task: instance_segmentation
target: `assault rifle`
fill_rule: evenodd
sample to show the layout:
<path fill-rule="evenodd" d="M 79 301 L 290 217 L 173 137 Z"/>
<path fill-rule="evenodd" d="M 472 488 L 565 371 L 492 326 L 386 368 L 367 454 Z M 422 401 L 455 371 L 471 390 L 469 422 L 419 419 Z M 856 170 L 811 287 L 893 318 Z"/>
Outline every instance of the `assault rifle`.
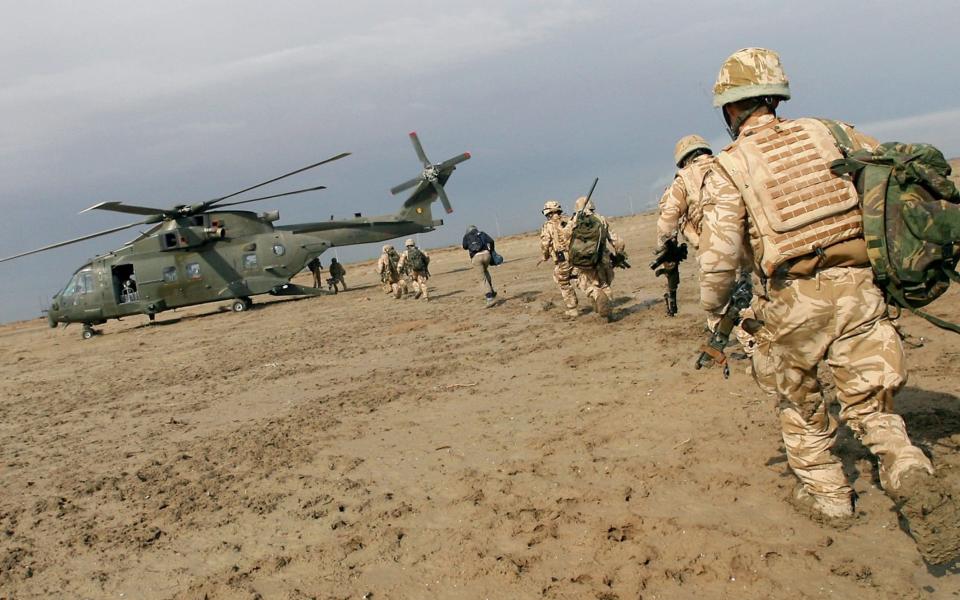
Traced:
<path fill-rule="evenodd" d="M 628 261 L 628 258 L 625 252 L 623 253 L 616 253 L 611 255 L 611 263 L 613 267 L 625 269 L 632 268 Z"/>
<path fill-rule="evenodd" d="M 661 265 L 669 262 L 678 263 L 684 260 L 688 257 L 688 249 L 686 243 L 678 244 L 676 237 L 671 237 L 665 241 L 662 247 L 653 260 L 649 265 L 650 269 L 655 271 L 655 275 L 659 276 L 665 273 L 666 269 L 660 269 Z"/>
<path fill-rule="evenodd" d="M 583 206 L 576 212 L 573 220 L 576 221 L 581 217 L 585 211 L 587 206 L 598 183 L 599 178 L 595 178 L 594 182 L 593 182 L 584 202 Z"/>
<path fill-rule="evenodd" d="M 695 364 L 695 368 L 698 370 L 713 363 L 723 366 L 723 378 L 729 378 L 729 369 L 724 352 L 733 328 L 741 322 L 740 312 L 749 307 L 752 299 L 752 284 L 749 276 L 742 276 L 735 285 L 725 312 L 706 345 L 702 346 L 702 350 Z M 762 323 L 750 318 L 756 326 L 751 333 L 757 330 Z"/>

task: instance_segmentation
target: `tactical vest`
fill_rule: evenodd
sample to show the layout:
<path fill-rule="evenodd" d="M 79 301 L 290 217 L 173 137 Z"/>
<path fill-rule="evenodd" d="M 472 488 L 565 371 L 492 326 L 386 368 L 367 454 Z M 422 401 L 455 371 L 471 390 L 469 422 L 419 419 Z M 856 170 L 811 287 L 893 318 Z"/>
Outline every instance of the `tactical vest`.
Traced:
<path fill-rule="evenodd" d="M 775 120 L 741 136 L 718 156 L 718 161 L 740 191 L 754 228 L 754 256 L 759 271 L 767 277 L 772 277 L 780 267 L 792 259 L 818 253 L 828 246 L 863 236 L 862 215 L 857 192 L 852 180 L 832 174 L 829 167 L 831 162 L 842 157 L 833 137 L 822 123 L 814 119 L 803 118 L 795 120 Z"/>
<path fill-rule="evenodd" d="M 683 183 L 686 194 L 687 209 L 685 214 L 681 216 L 679 227 L 684 236 L 695 248 L 699 246 L 699 240 L 701 228 L 702 212 L 702 190 L 705 178 L 715 165 L 716 159 L 710 155 L 701 155 L 686 166 L 678 171 L 677 175 Z"/>

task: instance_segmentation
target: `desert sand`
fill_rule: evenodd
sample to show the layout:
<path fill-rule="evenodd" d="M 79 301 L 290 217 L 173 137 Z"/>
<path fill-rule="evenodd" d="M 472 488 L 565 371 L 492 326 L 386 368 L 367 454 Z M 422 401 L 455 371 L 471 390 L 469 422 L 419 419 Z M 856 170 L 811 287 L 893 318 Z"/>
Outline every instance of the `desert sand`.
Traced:
<path fill-rule="evenodd" d="M 792 488 L 771 400 L 761 394 L 738 360 L 728 381 L 716 369 L 694 371 L 694 357 L 705 338 L 692 265 L 683 263 L 679 317 L 666 319 L 661 300 L 664 283 L 645 268 L 652 249 L 654 215 L 646 214 L 612 221 L 627 240 L 633 269 L 616 273 L 617 321 L 608 325 L 591 314 L 567 321 L 547 264 L 539 267 L 535 235 L 504 238 L 498 247 L 508 261 L 493 271 L 501 303 L 485 310 L 479 283 L 462 250 L 433 250 L 431 301 L 394 300 L 381 291 L 371 263 L 347 265 L 349 292 L 315 298 L 277 300 L 258 298 L 254 310 L 236 315 L 217 303 L 160 315 L 153 326 L 143 317 L 108 323 L 92 341 L 81 340 L 79 326 L 51 331 L 41 319 L 0 328 L 0 598 L 318 599 L 643 598 L 960 598 L 960 574 L 928 571 L 877 482 L 875 462 L 848 433 L 838 446 L 859 495 L 860 517 L 845 531 L 821 525 L 796 512 L 784 499 Z M 932 456 L 942 478 L 960 491 L 960 391 L 958 338 L 908 314 L 898 321 L 906 337 L 911 379 L 896 403 L 916 443 Z M 960 320 L 957 289 L 931 307 L 942 316 Z"/>

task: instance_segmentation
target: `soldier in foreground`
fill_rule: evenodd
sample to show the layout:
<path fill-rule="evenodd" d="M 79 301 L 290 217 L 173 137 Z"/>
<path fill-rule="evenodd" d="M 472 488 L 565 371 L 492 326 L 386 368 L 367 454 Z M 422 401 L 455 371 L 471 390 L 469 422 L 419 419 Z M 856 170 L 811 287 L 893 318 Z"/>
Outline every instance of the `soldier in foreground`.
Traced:
<path fill-rule="evenodd" d="M 579 197 L 575 204 L 576 212 L 574 216 L 567 224 L 565 231 L 569 242 L 570 258 L 571 264 L 578 269 L 578 285 L 593 303 L 596 314 L 609 322 L 614 320 L 611 304 L 612 296 L 613 258 L 616 253 L 612 245 L 613 235 L 605 218 L 595 212 L 595 206 L 592 200 L 586 197 Z"/>
<path fill-rule="evenodd" d="M 379 273 L 386 293 L 391 294 L 398 299 L 402 297 L 406 292 L 406 282 L 402 279 L 399 268 L 399 262 L 400 256 L 396 251 L 393 246 L 388 244 L 383 246 L 381 255 L 378 260 L 377 271 Z"/>
<path fill-rule="evenodd" d="M 496 295 L 489 270 L 492 263 L 495 241 L 486 232 L 480 231 L 475 225 L 469 225 L 462 241 L 462 249 L 467 250 L 472 265 L 479 273 L 481 285 L 484 290 L 486 305 L 491 306 L 494 302 Z"/>
<path fill-rule="evenodd" d="M 842 155 L 826 125 L 816 119 L 779 119 L 775 113 L 780 102 L 790 99 L 789 84 L 775 51 L 750 47 L 732 54 L 722 65 L 714 90 L 714 105 L 721 109 L 733 141 L 717 158 L 717 167 L 705 178 L 702 229 L 700 239 L 701 303 L 711 314 L 720 315 L 728 301 L 748 239 L 752 247 L 755 271 L 761 283 L 753 306 L 763 326 L 756 334 L 755 372 L 772 372 L 779 403 L 778 412 L 789 465 L 800 481 L 792 500 L 819 518 L 831 521 L 854 516 L 854 495 L 838 458 L 831 453 L 839 427 L 827 408 L 817 376 L 817 366 L 823 359 L 834 374 L 841 419 L 879 460 L 879 480 L 908 522 L 921 554 L 930 562 L 943 562 L 960 551 L 957 527 L 960 517 L 957 503 L 935 478 L 930 460 L 909 440 L 903 419 L 893 412 L 893 395 L 906 381 L 903 345 L 889 318 L 883 295 L 874 283 L 867 256 L 857 192 L 851 180 L 831 174 L 828 164 Z M 855 143 L 869 150 L 875 141 L 842 124 Z"/>
<path fill-rule="evenodd" d="M 544 204 L 542 212 L 547 221 L 542 225 L 540 233 L 540 247 L 543 259 L 539 262 L 552 260 L 554 267 L 553 278 L 559 289 L 566 308 L 565 315 L 575 318 L 579 314 L 577 294 L 571 280 L 576 278 L 573 272 L 573 267 L 569 260 L 569 232 L 565 230 L 570 217 L 563 215 L 561 205 L 556 201 L 550 200 Z"/>
<path fill-rule="evenodd" d="M 338 293 L 338 286 L 342 287 L 345 292 L 347 289 L 344 279 L 346 272 L 344 267 L 338 262 L 336 258 L 332 258 L 330 263 L 329 270 L 328 287 L 332 289 L 335 294 Z"/>
<path fill-rule="evenodd" d="M 410 284 L 414 291 L 414 299 L 418 299 L 422 296 L 425 300 L 429 300 L 427 282 L 429 278 L 429 256 L 418 248 L 412 238 L 405 241 L 405 250 L 400 256 L 398 264 L 400 271 L 405 271 L 409 274 L 410 280 Z"/>
<path fill-rule="evenodd" d="M 680 233 L 695 250 L 699 242 L 703 182 L 706 176 L 713 167 L 715 160 L 711 148 L 704 138 L 698 135 L 687 135 L 680 139 L 675 146 L 674 159 L 678 169 L 674 180 L 664 193 L 659 202 L 659 214 L 657 222 L 657 244 L 655 252 L 658 256 L 668 251 L 668 243 L 672 240 L 675 245 Z M 656 274 L 667 276 L 667 292 L 664 296 L 667 315 L 672 317 L 678 313 L 677 294 L 679 283 L 679 261 L 668 260 L 660 264 Z"/>

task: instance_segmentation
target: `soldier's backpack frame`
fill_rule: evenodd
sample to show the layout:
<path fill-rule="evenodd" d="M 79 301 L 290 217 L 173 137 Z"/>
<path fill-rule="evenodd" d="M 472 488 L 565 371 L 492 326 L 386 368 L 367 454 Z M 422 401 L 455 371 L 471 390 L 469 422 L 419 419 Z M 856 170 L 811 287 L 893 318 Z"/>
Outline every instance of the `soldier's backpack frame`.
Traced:
<path fill-rule="evenodd" d="M 928 144 L 883 143 L 872 152 L 857 148 L 846 131 L 836 121 L 820 120 L 827 126 L 845 157 L 830 163 L 831 171 L 836 175 L 853 177 L 861 200 L 864 234 L 868 255 L 877 285 L 883 290 L 889 303 L 909 310 L 941 328 L 960 333 L 960 326 L 920 310 L 945 293 L 951 282 L 960 280 L 956 269 L 960 255 L 960 193 L 949 178 L 951 167 L 939 150 Z"/>

